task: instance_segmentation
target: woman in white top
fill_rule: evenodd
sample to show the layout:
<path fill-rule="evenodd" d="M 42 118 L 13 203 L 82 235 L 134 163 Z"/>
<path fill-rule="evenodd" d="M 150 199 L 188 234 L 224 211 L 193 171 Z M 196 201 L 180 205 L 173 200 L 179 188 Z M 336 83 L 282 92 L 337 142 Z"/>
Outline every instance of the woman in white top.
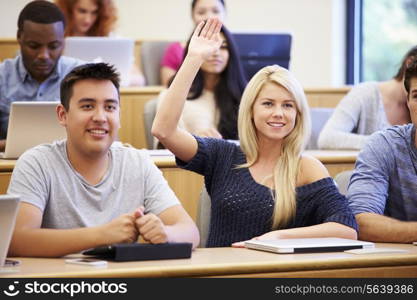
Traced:
<path fill-rule="evenodd" d="M 230 32 L 223 25 L 220 35 L 222 42 L 221 47 L 205 60 L 193 81 L 191 88 L 186 101 L 181 119 L 181 126 L 189 132 L 196 135 L 204 137 L 211 137 L 238 140 L 237 127 L 237 118 L 239 105 L 242 94 L 247 82 L 246 81 L 238 54 L 237 49 Z M 160 96 L 160 100 L 164 97 L 165 91 Z M 184 55 L 187 56 L 187 49 Z"/>
<path fill-rule="evenodd" d="M 397 73 L 392 79 L 381 82 L 368 82 L 362 83 L 352 88 L 350 92 L 343 98 L 322 130 L 318 140 L 318 144 L 319 148 L 334 149 L 361 149 L 365 144 L 369 136 L 373 133 L 377 131 L 393 125 L 400 125 L 408 123 L 411 121 L 407 103 L 406 93 L 403 84 L 405 71 L 406 67 L 413 58 L 417 56 L 417 47 L 414 47 L 407 52 L 402 61 L 401 66 Z"/>

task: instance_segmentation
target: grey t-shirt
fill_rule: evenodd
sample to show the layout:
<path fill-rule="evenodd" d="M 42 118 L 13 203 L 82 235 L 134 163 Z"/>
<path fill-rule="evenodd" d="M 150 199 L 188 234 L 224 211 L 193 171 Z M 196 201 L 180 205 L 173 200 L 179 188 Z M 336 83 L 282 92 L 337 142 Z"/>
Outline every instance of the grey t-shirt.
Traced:
<path fill-rule="evenodd" d="M 101 182 L 95 185 L 90 184 L 73 168 L 68 159 L 66 151 L 66 139 L 49 144 L 40 145 L 24 153 L 18 160 L 12 175 L 8 193 L 21 195 L 21 201 L 33 204 L 43 212 L 42 228 L 53 228 L 62 229 L 97 226 L 108 222 L 122 214 L 132 212 L 142 204 L 145 208 L 145 213 L 151 212 L 157 215 L 169 207 L 180 204 L 178 200 L 159 170 L 144 151 L 115 144 L 112 145 L 109 152 L 111 160 L 109 167 Z"/>

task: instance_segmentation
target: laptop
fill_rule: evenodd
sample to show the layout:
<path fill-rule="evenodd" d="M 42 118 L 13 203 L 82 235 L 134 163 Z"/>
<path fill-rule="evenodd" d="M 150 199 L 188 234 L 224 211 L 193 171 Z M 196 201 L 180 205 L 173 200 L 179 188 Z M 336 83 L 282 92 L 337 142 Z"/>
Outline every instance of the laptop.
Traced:
<path fill-rule="evenodd" d="M 134 40 L 127 38 L 103 37 L 66 37 L 65 42 L 64 55 L 86 61 L 87 62 L 105 62 L 114 65 L 121 77 L 121 86 L 127 86 L 129 83 L 129 76 L 131 67 L 134 61 Z"/>
<path fill-rule="evenodd" d="M 284 239 L 263 241 L 255 240 L 246 241 L 245 246 L 246 248 L 284 254 L 287 253 L 299 253 L 322 252 L 329 252 L 333 251 L 338 252 L 353 249 L 374 248 L 374 243 L 340 238 L 305 238 L 301 239 Z"/>
<path fill-rule="evenodd" d="M 7 159 L 16 159 L 27 150 L 42 143 L 48 143 L 65 138 L 66 134 L 65 128 L 59 124 L 56 112 L 56 108 L 59 102 L 35 102 L 12 102 L 10 111 L 5 152 L 0 154 L 0 158 Z"/>
<path fill-rule="evenodd" d="M 19 196 L 11 195 L 0 195 L 0 268 L 4 266 L 6 260 L 7 254 L 12 236 L 15 224 L 18 208 L 19 200 Z"/>

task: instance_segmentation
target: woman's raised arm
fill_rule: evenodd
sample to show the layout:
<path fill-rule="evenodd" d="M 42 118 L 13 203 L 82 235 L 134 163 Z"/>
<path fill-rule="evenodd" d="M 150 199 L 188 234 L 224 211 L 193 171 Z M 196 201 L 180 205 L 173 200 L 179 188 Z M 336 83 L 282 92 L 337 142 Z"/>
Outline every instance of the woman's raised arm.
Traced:
<path fill-rule="evenodd" d="M 204 60 L 211 56 L 211 54 L 220 48 L 222 42 L 220 36 L 221 22 L 215 18 L 210 18 L 205 22 L 201 22 L 196 28 L 189 44 L 188 53 L 167 92 L 159 106 L 152 127 L 152 133 L 162 144 L 179 158 L 186 162 L 192 159 L 196 154 L 198 147 L 197 143 L 194 137 L 186 131 L 179 128 L 178 125 L 188 93 L 194 79 Z"/>

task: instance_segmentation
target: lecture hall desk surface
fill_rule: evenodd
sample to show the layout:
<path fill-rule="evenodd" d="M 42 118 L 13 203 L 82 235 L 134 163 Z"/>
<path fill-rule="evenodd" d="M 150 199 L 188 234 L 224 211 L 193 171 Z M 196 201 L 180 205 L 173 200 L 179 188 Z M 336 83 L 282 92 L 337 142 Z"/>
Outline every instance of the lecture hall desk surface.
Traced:
<path fill-rule="evenodd" d="M 254 250 L 234 248 L 199 248 L 193 251 L 191 259 L 181 259 L 150 261 L 118 262 L 109 262 L 106 267 L 95 267 L 69 264 L 65 264 L 64 258 L 13 258 L 21 261 L 21 266 L 5 268 L 0 271 L 0 277 L 54 277 L 144 277 L 281 277 L 308 277 L 312 278 L 325 277 L 417 277 L 417 247 L 410 244 L 375 244 L 379 248 L 389 248 L 404 249 L 405 253 L 385 253 L 361 255 L 339 252 L 335 252 L 300 254 L 277 254 Z M 83 256 L 80 254 L 73 254 L 71 258 Z"/>
<path fill-rule="evenodd" d="M 346 170 L 353 169 L 357 156 L 359 152 L 354 150 L 307 150 L 303 152 L 314 157 L 321 161 L 326 167 L 329 171 L 330 175 L 333 176 L 342 171 Z M 156 165 L 160 168 L 178 168 L 175 162 L 175 158 L 172 156 L 151 156 Z M 13 170 L 17 160 L 12 160 L 0 159 L 0 174 L 10 174 Z"/>

